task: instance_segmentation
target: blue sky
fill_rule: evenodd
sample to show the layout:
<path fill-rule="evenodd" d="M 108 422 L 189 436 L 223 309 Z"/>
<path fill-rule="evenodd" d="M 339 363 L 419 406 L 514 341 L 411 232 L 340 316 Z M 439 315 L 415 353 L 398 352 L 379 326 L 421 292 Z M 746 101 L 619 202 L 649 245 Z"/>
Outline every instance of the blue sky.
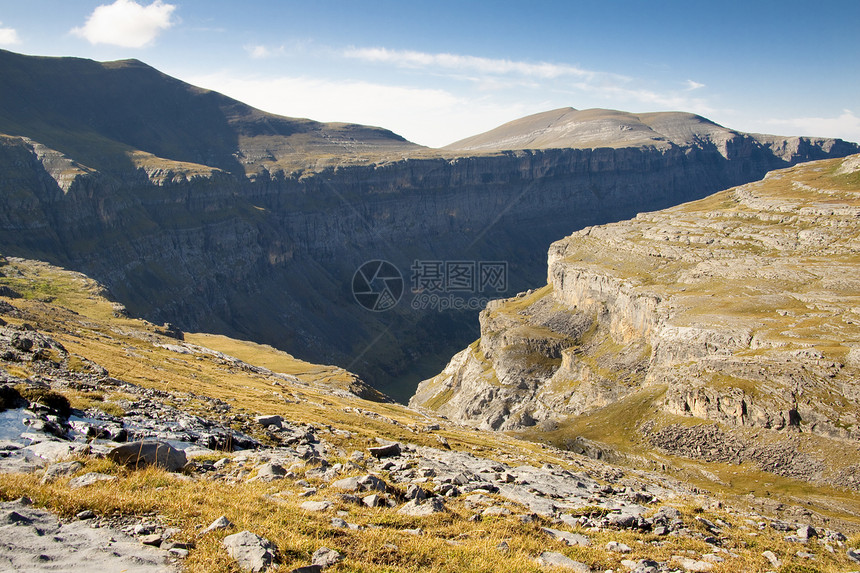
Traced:
<path fill-rule="evenodd" d="M 744 131 L 838 137 L 860 142 L 860 0 L 820 2 L 728 0 L 718 2 L 641 0 L 611 1 L 449 1 L 205 0 L 0 0 L 0 48 L 33 55 L 74 56 L 103 60 L 136 58 L 185 81 L 221 92 L 265 110 L 283 115 L 384 126 L 423 145 L 440 146 L 529 114 L 566 106 L 582 109 L 601 107 L 636 112 L 679 110 L 696 112 L 728 127 Z"/>

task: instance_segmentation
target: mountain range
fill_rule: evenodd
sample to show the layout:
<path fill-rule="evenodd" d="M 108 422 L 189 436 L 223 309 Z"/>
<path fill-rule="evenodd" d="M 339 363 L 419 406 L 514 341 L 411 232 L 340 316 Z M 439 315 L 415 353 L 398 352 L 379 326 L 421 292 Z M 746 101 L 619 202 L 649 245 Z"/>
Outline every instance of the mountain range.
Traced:
<path fill-rule="evenodd" d="M 99 281 L 135 315 L 188 330 L 221 333 L 268 344 L 305 359 L 344 366 L 392 397 L 406 402 L 419 381 L 437 373 L 452 354 L 479 336 L 474 305 L 541 284 L 546 277 L 546 245 L 586 226 L 616 221 L 703 197 L 719 190 L 761 178 L 768 171 L 811 160 L 857 153 L 858 145 L 834 139 L 764 136 L 732 131 L 698 116 L 680 113 L 632 114 L 607 110 L 557 110 L 525 118 L 441 149 L 425 149 L 381 128 L 276 116 L 182 82 L 135 60 L 100 63 L 82 59 L 33 57 L 0 50 L 3 84 L 0 88 L 0 252 L 41 259 L 86 273 Z M 405 286 L 401 301 L 385 312 L 368 312 L 353 297 L 353 277 L 366 261 L 386 260 L 399 271 Z M 476 267 L 481 263 L 504 263 L 505 281 L 490 288 L 420 290 L 418 270 L 459 262 Z"/>

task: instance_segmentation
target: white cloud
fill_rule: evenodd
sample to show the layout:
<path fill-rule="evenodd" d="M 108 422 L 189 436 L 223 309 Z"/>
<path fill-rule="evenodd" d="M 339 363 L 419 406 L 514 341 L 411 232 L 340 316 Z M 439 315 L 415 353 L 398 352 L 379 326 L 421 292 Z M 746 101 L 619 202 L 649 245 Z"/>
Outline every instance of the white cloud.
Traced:
<path fill-rule="evenodd" d="M 687 79 L 686 82 L 687 90 L 690 91 L 696 90 L 705 87 L 705 84 L 701 83 L 691 80 Z"/>
<path fill-rule="evenodd" d="M 286 51 L 285 46 L 281 46 L 275 49 L 272 49 L 263 45 L 246 45 L 244 48 L 251 58 L 256 59 L 263 59 L 272 57 L 285 55 Z"/>
<path fill-rule="evenodd" d="M 145 7 L 132 0 L 117 0 L 112 4 L 98 6 L 89 17 L 83 27 L 75 28 L 70 32 L 87 40 L 92 44 L 108 44 L 131 48 L 139 48 L 151 43 L 161 32 L 174 24 L 170 19 L 177 6 L 157 0 Z"/>
<path fill-rule="evenodd" d="M 20 39 L 16 30 L 12 28 L 0 28 L 0 45 L 14 45 L 20 43 Z"/>
<path fill-rule="evenodd" d="M 450 70 L 475 72 L 483 74 L 498 75 L 512 74 L 550 79 L 568 76 L 579 77 L 594 77 L 595 73 L 575 66 L 542 62 L 526 62 L 501 59 L 494 59 L 445 53 L 431 54 L 422 52 L 390 50 L 383 48 L 351 48 L 344 51 L 344 56 L 368 62 L 387 63 L 409 68 L 438 68 Z"/>
<path fill-rule="evenodd" d="M 488 130 L 517 117 L 548 109 L 544 104 L 529 108 L 520 104 L 507 105 L 475 100 L 455 95 L 447 90 L 385 85 L 362 81 L 336 81 L 303 77 L 243 77 L 233 73 L 224 72 L 202 76 L 183 78 L 193 84 L 215 90 L 265 111 L 292 117 L 304 117 L 327 122 L 346 122 L 385 127 L 416 143 L 436 147 Z"/>
<path fill-rule="evenodd" d="M 269 49 L 262 45 L 257 45 L 255 46 L 246 46 L 245 49 L 253 59 L 260 59 L 268 57 L 272 54 Z"/>
<path fill-rule="evenodd" d="M 851 110 L 846 109 L 837 117 L 806 117 L 786 119 L 770 119 L 763 122 L 766 126 L 775 128 L 792 134 L 819 137 L 836 137 L 855 142 L 860 142 L 860 118 Z"/>

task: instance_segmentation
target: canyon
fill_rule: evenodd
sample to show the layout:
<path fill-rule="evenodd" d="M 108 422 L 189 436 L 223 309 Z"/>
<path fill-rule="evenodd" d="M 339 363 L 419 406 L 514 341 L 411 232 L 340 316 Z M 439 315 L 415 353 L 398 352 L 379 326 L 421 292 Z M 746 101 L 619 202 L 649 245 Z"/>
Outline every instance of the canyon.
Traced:
<path fill-rule="evenodd" d="M 384 129 L 273 116 L 216 93 L 189 86 L 135 60 L 101 63 L 71 58 L 36 58 L 3 51 L 0 127 L 0 252 L 39 259 L 84 272 L 101 282 L 133 314 L 158 323 L 170 322 L 185 330 L 221 333 L 269 344 L 305 359 L 344 366 L 396 400 L 407 401 L 419 380 L 435 374 L 452 354 L 477 337 L 476 310 L 427 308 L 412 289 L 410 271 L 416 261 L 500 261 L 508 265 L 505 288 L 465 293 L 468 299 L 495 299 L 540 284 L 547 271 L 543 254 L 549 243 L 585 226 L 615 221 L 702 197 L 725 188 L 761 178 L 767 171 L 805 161 L 857 152 L 857 145 L 839 140 L 742 134 L 690 114 L 630 114 L 608 110 L 555 110 L 484 135 L 479 148 L 424 149 Z M 388 312 L 372 313 L 357 304 L 350 289 L 355 270 L 368 260 L 387 260 L 400 270 L 406 286 L 404 298 Z"/>

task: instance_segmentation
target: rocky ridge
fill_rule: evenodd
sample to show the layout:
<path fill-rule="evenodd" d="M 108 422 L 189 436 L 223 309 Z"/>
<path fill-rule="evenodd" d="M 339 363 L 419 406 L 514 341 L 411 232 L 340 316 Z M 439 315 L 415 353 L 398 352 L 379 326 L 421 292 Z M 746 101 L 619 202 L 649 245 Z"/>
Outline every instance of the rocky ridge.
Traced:
<path fill-rule="evenodd" d="M 422 383 L 411 402 L 484 429 L 534 429 L 550 434 L 573 419 L 627 402 L 630 422 L 640 426 L 646 442 L 679 454 L 738 463 L 752 459 L 769 470 L 858 487 L 852 476 L 857 460 L 858 373 L 860 269 L 857 265 L 860 194 L 856 156 L 844 160 L 824 161 L 770 173 L 765 179 L 665 211 L 642 214 L 628 222 L 588 228 L 551 245 L 547 288 L 492 303 L 480 316 L 482 339 L 457 355 L 440 375 Z M 725 432 L 740 431 L 734 448 L 715 446 L 710 437 L 693 433 L 684 419 L 714 420 Z M 781 431 L 780 443 L 803 434 L 820 437 L 817 454 L 796 442 L 787 446 L 781 461 L 766 461 L 769 431 Z M 803 470 L 790 467 L 806 459 Z M 721 446 L 733 442 L 727 434 Z"/>

